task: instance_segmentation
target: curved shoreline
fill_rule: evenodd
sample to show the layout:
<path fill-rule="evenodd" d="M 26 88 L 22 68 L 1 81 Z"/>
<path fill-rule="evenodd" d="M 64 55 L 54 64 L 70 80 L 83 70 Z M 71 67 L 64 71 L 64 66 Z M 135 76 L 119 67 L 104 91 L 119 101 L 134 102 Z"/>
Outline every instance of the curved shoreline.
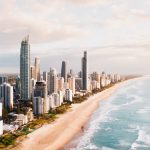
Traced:
<path fill-rule="evenodd" d="M 62 115 L 53 123 L 48 125 L 45 125 L 27 136 L 28 138 L 23 141 L 21 145 L 14 149 L 17 150 L 43 150 L 48 150 L 52 149 L 53 150 L 57 150 L 61 149 L 67 144 L 81 131 L 81 127 L 85 125 L 88 121 L 95 110 L 99 107 L 100 101 L 106 99 L 112 95 L 121 85 L 125 83 L 126 82 L 122 82 L 122 83 L 117 84 L 110 88 L 106 90 L 88 98 L 88 100 L 80 104 L 73 104 L 71 110 L 68 112 Z"/>

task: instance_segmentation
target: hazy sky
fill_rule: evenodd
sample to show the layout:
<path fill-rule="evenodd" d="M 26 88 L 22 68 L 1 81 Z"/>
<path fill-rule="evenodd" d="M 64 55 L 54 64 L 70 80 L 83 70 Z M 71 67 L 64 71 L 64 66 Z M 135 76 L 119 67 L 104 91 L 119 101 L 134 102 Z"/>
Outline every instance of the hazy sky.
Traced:
<path fill-rule="evenodd" d="M 75 72 L 80 71 L 81 65 L 81 59 L 84 50 L 88 50 L 89 67 L 89 71 L 100 71 L 124 73 L 150 73 L 150 0 L 0 0 L 0 73 L 4 72 L 9 73 L 19 72 L 19 66 L 20 44 L 21 40 L 28 34 L 30 35 L 30 39 L 32 62 L 36 56 L 41 57 L 41 62 L 42 70 L 49 70 L 50 67 L 54 67 L 60 72 L 61 61 L 66 59 L 69 68 L 73 68 Z"/>

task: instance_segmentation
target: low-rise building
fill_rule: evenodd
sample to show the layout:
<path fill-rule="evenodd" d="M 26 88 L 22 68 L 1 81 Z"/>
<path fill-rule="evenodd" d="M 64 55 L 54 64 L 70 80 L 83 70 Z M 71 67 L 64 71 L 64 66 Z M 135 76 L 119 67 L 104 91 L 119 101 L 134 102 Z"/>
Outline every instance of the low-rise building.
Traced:
<path fill-rule="evenodd" d="M 73 95 L 72 90 L 68 89 L 66 89 L 65 94 L 65 100 L 68 101 L 72 102 L 73 98 Z"/>

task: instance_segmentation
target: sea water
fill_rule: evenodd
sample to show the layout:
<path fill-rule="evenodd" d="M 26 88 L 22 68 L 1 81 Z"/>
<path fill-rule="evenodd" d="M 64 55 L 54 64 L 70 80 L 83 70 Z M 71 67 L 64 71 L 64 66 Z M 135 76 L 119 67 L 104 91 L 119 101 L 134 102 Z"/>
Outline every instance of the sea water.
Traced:
<path fill-rule="evenodd" d="M 129 81 L 124 85 L 121 86 L 111 97 L 104 101 L 100 102 L 100 106 L 96 112 L 92 116 L 88 124 L 87 125 L 87 129 L 77 138 L 67 145 L 65 149 L 76 150 L 150 150 L 150 78 L 146 77 Z"/>

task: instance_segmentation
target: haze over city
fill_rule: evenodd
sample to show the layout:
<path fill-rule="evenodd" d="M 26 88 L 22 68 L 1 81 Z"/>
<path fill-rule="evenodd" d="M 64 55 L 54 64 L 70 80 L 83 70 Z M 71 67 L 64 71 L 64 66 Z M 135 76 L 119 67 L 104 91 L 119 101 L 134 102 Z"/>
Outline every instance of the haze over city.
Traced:
<path fill-rule="evenodd" d="M 54 0 L 56 1 L 48 0 L 43 1 L 39 0 L 28 0 L 24 1 L 14 0 L 7 0 L 3 1 L 0 1 L 0 12 L 2 17 L 0 19 L 0 67 L 1 65 L 0 73 L 19 73 L 19 63 L 20 43 L 23 37 L 29 34 L 30 39 L 32 62 L 36 56 L 41 57 L 41 66 L 42 70 L 49 70 L 50 67 L 54 67 L 59 71 L 62 60 L 66 60 L 70 68 L 74 65 L 74 71 L 78 72 L 81 65 L 80 61 L 79 61 L 83 51 L 87 49 L 89 60 L 89 71 L 91 72 L 96 70 L 100 72 L 104 70 L 107 72 L 129 73 L 149 74 L 150 72 L 147 68 L 149 68 L 150 46 L 150 33 L 149 29 L 150 23 L 150 2 L 147 0 L 102 0 Z"/>

